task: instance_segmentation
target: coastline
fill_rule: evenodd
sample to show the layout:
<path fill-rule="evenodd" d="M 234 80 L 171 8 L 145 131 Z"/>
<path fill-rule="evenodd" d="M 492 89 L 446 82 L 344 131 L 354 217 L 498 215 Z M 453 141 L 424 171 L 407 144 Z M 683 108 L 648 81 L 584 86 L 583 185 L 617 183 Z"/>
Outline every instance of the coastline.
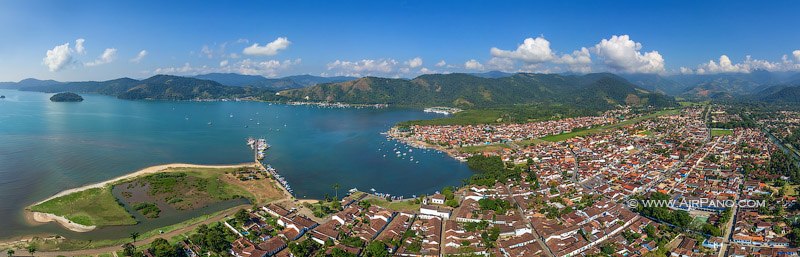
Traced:
<path fill-rule="evenodd" d="M 31 211 L 31 207 L 59 197 L 86 190 L 96 188 L 101 188 L 115 183 L 121 181 L 137 177 L 144 175 L 162 172 L 171 168 L 230 168 L 251 167 L 256 165 L 256 163 L 246 163 L 231 165 L 204 165 L 181 163 L 170 163 L 172 164 L 157 165 L 144 168 L 135 172 L 131 173 L 107 180 L 79 187 L 65 190 L 55 194 L 43 200 L 34 203 L 25 208 L 25 216 L 27 221 L 33 225 L 42 224 L 50 222 L 56 222 L 66 229 L 76 232 L 88 232 L 96 229 L 96 226 L 87 226 L 74 223 L 64 217 L 48 213 L 35 212 Z"/>

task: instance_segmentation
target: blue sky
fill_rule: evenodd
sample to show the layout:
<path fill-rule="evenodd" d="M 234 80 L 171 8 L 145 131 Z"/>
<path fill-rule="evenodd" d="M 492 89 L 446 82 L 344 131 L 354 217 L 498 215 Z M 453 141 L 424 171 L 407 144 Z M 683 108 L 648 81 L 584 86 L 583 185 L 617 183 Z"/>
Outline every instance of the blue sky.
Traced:
<path fill-rule="evenodd" d="M 549 72 L 613 72 L 673 74 L 680 73 L 748 72 L 757 69 L 800 71 L 800 20 L 796 16 L 800 6 L 798 1 L 378 1 L 42 1 L 0 0 L 0 81 L 14 81 L 30 77 L 64 80 L 101 80 L 123 77 L 144 78 L 159 73 L 188 75 L 211 72 L 235 72 L 273 77 L 299 74 L 410 77 L 425 73 L 502 71 Z"/>

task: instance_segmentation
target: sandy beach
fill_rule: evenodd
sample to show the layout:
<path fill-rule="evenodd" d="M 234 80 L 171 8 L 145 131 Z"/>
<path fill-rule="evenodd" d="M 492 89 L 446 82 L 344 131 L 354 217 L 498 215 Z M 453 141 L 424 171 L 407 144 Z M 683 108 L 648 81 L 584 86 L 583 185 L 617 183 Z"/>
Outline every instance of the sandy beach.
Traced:
<path fill-rule="evenodd" d="M 101 188 L 116 183 L 116 182 L 140 176 L 164 171 L 171 168 L 231 168 L 250 167 L 255 165 L 255 163 L 247 163 L 232 165 L 201 165 L 181 163 L 173 163 L 148 167 L 132 173 L 118 177 L 109 180 L 62 191 L 48 198 L 35 203 L 26 208 L 26 218 L 29 222 L 38 223 L 57 222 L 67 229 L 77 232 L 88 232 L 94 230 L 96 226 L 87 226 L 74 223 L 63 217 L 51 214 L 30 211 L 30 206 L 34 206 L 52 199 L 93 188 Z"/>

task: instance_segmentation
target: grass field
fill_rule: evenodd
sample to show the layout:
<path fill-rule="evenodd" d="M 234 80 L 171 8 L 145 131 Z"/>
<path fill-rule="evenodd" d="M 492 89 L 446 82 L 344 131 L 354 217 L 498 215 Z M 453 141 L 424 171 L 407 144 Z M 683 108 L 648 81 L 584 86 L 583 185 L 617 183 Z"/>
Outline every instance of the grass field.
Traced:
<path fill-rule="evenodd" d="M 645 120 L 664 115 L 671 115 L 680 113 L 680 110 L 663 110 L 654 113 L 631 119 L 617 123 L 609 125 L 597 127 L 589 129 L 577 131 L 555 135 L 547 136 L 540 138 L 541 140 L 553 142 L 557 142 L 565 140 L 570 138 L 589 135 L 598 133 L 617 128 L 633 124 L 643 120 Z"/>
<path fill-rule="evenodd" d="M 707 222 L 708 218 L 707 216 L 696 216 L 692 221 L 689 226 L 690 228 L 699 229 Z"/>
<path fill-rule="evenodd" d="M 416 204 L 414 200 L 394 201 L 390 202 L 384 199 L 372 197 L 368 197 L 368 198 L 364 200 L 372 205 L 378 206 L 392 210 L 397 211 L 411 212 L 418 211 L 420 207 L 420 204 Z"/>
<path fill-rule="evenodd" d="M 712 137 L 719 136 L 729 135 L 733 135 L 733 130 L 723 129 L 712 129 L 711 131 L 711 135 Z"/>
<path fill-rule="evenodd" d="M 117 202 L 116 198 L 112 195 L 110 186 L 102 188 L 94 188 L 59 197 L 31 207 L 31 211 L 49 213 L 64 217 L 78 224 L 92 226 L 129 225 L 136 224 L 136 220 Z"/>

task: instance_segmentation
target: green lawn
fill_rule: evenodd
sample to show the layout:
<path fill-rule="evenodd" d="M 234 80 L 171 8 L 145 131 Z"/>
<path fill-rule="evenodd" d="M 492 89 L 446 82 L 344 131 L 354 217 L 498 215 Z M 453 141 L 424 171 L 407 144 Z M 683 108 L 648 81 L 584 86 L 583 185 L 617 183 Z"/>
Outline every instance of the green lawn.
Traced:
<path fill-rule="evenodd" d="M 59 197 L 31 207 L 31 211 L 49 213 L 64 217 L 77 224 L 93 226 L 126 225 L 131 225 L 136 224 L 136 220 L 117 202 L 115 197 L 111 194 L 111 187 L 106 187 L 102 188 L 94 188 Z"/>
<path fill-rule="evenodd" d="M 712 137 L 716 136 L 733 135 L 733 130 L 723 129 L 712 129 L 711 131 L 711 135 Z"/>
<path fill-rule="evenodd" d="M 539 139 L 552 142 L 557 142 L 565 140 L 571 138 L 580 136 L 584 136 L 594 134 L 621 127 L 629 125 L 645 120 L 653 118 L 664 115 L 671 115 L 680 113 L 680 110 L 663 110 L 657 112 L 639 117 L 608 125 L 582 130 L 566 133 L 556 135 L 546 136 Z"/>
<path fill-rule="evenodd" d="M 416 204 L 414 200 L 392 201 L 390 202 L 384 199 L 378 198 L 369 197 L 364 200 L 373 205 L 378 206 L 392 210 L 397 211 L 411 212 L 418 211 L 420 207 L 420 204 Z"/>

